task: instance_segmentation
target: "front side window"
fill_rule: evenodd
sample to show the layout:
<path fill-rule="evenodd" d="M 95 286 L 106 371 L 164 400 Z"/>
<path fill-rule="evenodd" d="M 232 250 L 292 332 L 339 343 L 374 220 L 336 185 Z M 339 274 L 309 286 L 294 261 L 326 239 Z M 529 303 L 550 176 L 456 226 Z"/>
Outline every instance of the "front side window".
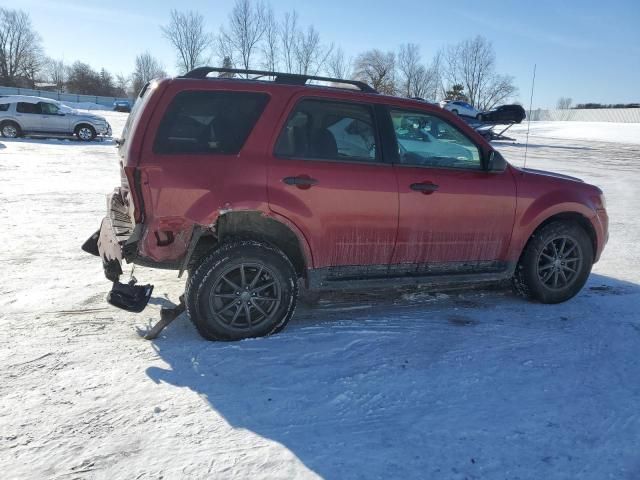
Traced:
<path fill-rule="evenodd" d="M 428 114 L 394 109 L 390 112 L 398 145 L 400 164 L 419 166 L 449 168 L 482 169 L 480 150 L 468 137 L 452 125 L 436 116 Z"/>
<path fill-rule="evenodd" d="M 378 159 L 374 121 L 371 107 L 358 104 L 313 100 L 309 99 L 298 103 L 280 135 L 275 150 L 276 156 L 309 159 L 374 162 Z"/>
<path fill-rule="evenodd" d="M 59 109 L 55 104 L 51 103 L 40 102 L 38 105 L 40 106 L 42 114 L 49 115 L 54 115 L 58 114 L 59 110 Z"/>
<path fill-rule="evenodd" d="M 42 112 L 40 105 L 41 104 L 37 104 L 25 102 L 18 102 L 17 105 L 16 110 L 18 113 L 33 114 L 41 114 Z"/>
<path fill-rule="evenodd" d="M 154 152 L 164 154 L 192 153 L 238 154 L 265 107 L 269 96 L 262 93 L 240 92 L 187 91 L 176 94 L 162 120 L 155 139 Z"/>

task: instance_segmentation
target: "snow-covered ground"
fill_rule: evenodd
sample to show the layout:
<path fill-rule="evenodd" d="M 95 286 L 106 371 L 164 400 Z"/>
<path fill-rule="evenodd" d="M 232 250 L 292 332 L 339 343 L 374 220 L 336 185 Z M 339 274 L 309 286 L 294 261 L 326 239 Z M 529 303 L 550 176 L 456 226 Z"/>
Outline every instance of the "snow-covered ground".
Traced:
<path fill-rule="evenodd" d="M 147 342 L 135 333 L 157 319 L 161 303 L 177 300 L 184 284 L 171 273 L 138 268 L 135 276 L 156 285 L 151 306 L 138 316 L 111 308 L 103 300 L 109 286 L 96 259 L 80 251 L 80 244 L 96 229 L 105 209 L 105 194 L 119 181 L 115 148 L 109 142 L 86 144 L 65 140 L 0 140 L 0 262 L 4 279 L 0 289 L 0 473 L 6 479 L 298 478 L 567 479 L 640 479 L 640 254 L 637 247 L 640 236 L 640 125 L 626 126 L 628 138 L 619 138 L 620 125 L 599 126 L 599 137 L 585 132 L 576 123 L 532 123 L 527 166 L 567 173 L 597 184 L 606 192 L 611 220 L 611 240 L 582 294 L 568 303 L 550 306 L 525 302 L 506 291 L 432 292 L 413 290 L 385 294 L 326 296 L 317 307 L 301 307 L 287 329 L 274 337 L 231 343 L 212 343 L 201 340 L 183 314 L 156 341 Z M 497 146 L 514 164 L 522 164 L 524 145 L 503 143 Z M 121 129 L 126 114 L 106 113 L 116 133 Z M 520 142 L 527 127 L 513 128 Z"/>
<path fill-rule="evenodd" d="M 536 121 L 530 123 L 530 138 L 534 137 L 544 137 L 550 139 L 580 140 L 608 142 L 632 144 L 640 145 L 640 124 L 636 123 L 587 122 L 571 121 Z M 525 123 L 512 127 L 511 131 L 524 134 L 529 126 L 525 119 Z"/>

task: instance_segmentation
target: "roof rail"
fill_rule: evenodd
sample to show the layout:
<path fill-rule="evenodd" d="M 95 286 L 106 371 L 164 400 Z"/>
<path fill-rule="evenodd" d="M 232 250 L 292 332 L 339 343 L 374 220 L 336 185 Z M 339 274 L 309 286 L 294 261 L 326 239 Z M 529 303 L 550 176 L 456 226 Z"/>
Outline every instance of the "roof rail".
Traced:
<path fill-rule="evenodd" d="M 275 83 L 294 85 L 306 85 L 309 80 L 321 81 L 355 86 L 363 92 L 370 93 L 379 93 L 367 84 L 361 81 L 308 75 L 304 74 L 298 74 L 256 70 L 238 69 L 211 67 L 197 67 L 179 78 L 205 79 L 209 73 L 216 72 L 226 74 L 251 75 L 256 75 L 253 80 L 263 77 L 273 77 Z"/>

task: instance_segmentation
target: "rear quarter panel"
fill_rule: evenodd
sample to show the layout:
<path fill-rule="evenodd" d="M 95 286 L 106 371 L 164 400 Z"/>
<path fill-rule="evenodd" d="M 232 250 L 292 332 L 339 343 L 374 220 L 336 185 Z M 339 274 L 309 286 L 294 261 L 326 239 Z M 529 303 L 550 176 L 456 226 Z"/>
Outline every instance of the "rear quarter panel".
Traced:
<path fill-rule="evenodd" d="M 232 211 L 256 211 L 268 214 L 266 167 L 266 148 L 273 134 L 273 130 L 289 96 L 276 89 L 266 90 L 263 85 L 246 83 L 240 86 L 236 80 L 229 82 L 215 80 L 215 91 L 242 91 L 267 93 L 270 98 L 261 117 L 254 127 L 240 152 L 236 155 L 216 154 L 158 154 L 153 151 L 155 136 L 167 108 L 176 94 L 185 91 L 212 91 L 212 80 L 173 80 L 164 86 L 160 101 L 153 109 L 153 113 L 144 112 L 139 119 L 140 124 L 145 126 L 145 133 L 142 138 L 132 142 L 130 158 L 134 156 L 138 147 L 140 153 L 137 165 L 141 175 L 141 187 L 145 208 L 145 230 L 140 247 L 140 254 L 159 262 L 179 259 L 184 255 L 194 225 L 213 226 L 220 215 Z M 168 231 L 174 234 L 174 243 L 164 246 L 158 244 L 167 239 Z"/>

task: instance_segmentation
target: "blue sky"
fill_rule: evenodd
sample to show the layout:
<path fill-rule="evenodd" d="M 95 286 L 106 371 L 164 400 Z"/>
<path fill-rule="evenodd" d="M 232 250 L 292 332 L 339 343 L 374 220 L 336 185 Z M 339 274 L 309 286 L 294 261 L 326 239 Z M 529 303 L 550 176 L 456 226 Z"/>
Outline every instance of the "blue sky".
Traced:
<path fill-rule="evenodd" d="M 590 101 L 603 103 L 640 102 L 640 1 L 495 1 L 491 0 L 447 2 L 440 1 L 316 0 L 312 2 L 296 0 L 272 0 L 272 5 L 277 16 L 296 8 L 302 24 L 313 24 L 327 43 L 334 42 L 350 56 L 367 49 L 397 50 L 400 44 L 410 42 L 419 44 L 425 62 L 443 46 L 480 34 L 492 41 L 496 52 L 498 72 L 513 75 L 520 91 L 518 99 L 528 105 L 533 65 L 538 64 L 534 107 L 553 107 L 560 96 L 569 96 L 577 103 Z M 159 26 L 167 22 L 171 8 L 198 10 L 205 15 L 210 29 L 217 31 L 227 18 L 234 0 L 186 0 L 180 3 L 164 0 L 114 0 L 106 1 L 84 0 L 21 0 L 15 7 L 27 10 L 41 35 L 47 55 L 70 62 L 79 59 L 97 68 L 104 67 L 114 73 L 131 73 L 136 54 L 148 50 L 163 62 L 168 72 L 174 73 L 174 55 L 168 43 L 162 38 Z"/>

